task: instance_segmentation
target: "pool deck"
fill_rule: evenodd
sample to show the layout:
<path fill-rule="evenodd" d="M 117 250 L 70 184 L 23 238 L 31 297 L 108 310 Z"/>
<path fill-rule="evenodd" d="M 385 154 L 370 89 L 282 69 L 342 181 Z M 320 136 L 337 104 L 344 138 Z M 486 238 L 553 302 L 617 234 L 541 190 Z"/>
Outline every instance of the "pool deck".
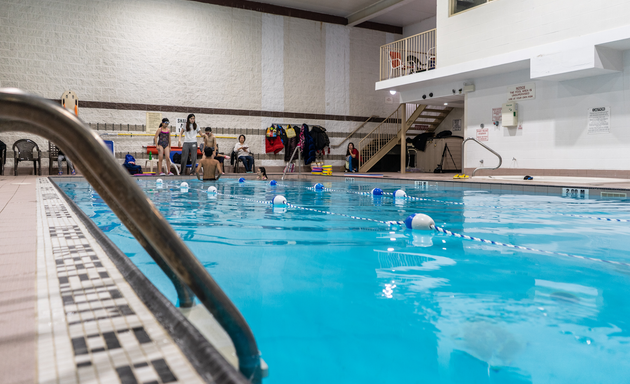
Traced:
<path fill-rule="evenodd" d="M 145 335 L 150 339 L 167 339 L 163 331 L 144 314 L 141 303 L 129 296 L 123 305 L 115 296 L 104 297 L 101 303 L 104 307 L 114 298 L 114 303 L 120 308 L 128 305 L 142 316 L 129 317 L 121 316 L 125 320 L 106 319 L 107 324 L 94 321 L 89 325 L 82 314 L 80 337 L 67 317 L 63 317 L 61 331 L 54 327 L 60 313 L 69 313 L 62 296 L 65 289 L 85 289 L 85 297 L 92 288 L 100 298 L 104 291 L 120 290 L 124 295 L 131 294 L 122 277 L 103 278 L 99 268 L 87 272 L 90 276 L 90 286 L 72 281 L 77 272 L 71 269 L 74 263 L 64 259 L 64 270 L 59 267 L 59 247 L 86 245 L 81 239 L 89 234 L 80 232 L 82 225 L 73 221 L 63 208 L 53 209 L 52 217 L 43 212 L 44 204 L 61 204 L 45 184 L 50 184 L 47 178 L 35 176 L 0 176 L 0 295 L 0 368 L 3 383 L 101 383 L 118 382 L 135 375 L 139 382 L 164 382 L 163 362 L 169 366 L 171 372 L 180 378 L 179 382 L 203 382 L 182 356 L 181 351 L 171 345 L 157 345 L 153 347 L 137 342 Z M 562 187 L 576 187 L 599 190 L 630 191 L 630 180 L 547 181 L 533 180 L 507 180 L 482 178 L 454 179 L 452 174 L 414 173 L 386 173 L 379 177 L 367 176 L 365 180 L 387 182 L 421 180 L 449 186 L 556 193 Z M 126 352 L 104 351 L 96 344 L 103 343 L 110 347 L 112 332 L 117 333 L 118 341 Z M 345 180 L 345 178 L 363 179 L 362 175 L 345 173 L 326 178 L 331 181 Z M 75 226 L 72 236 L 65 233 L 64 238 L 49 236 L 45 232 L 66 231 L 68 225 Z M 90 349 L 85 359 L 77 355 L 77 349 Z M 66 275 L 72 287 L 66 287 L 58 277 Z M 96 250 L 89 254 L 102 257 L 102 251 Z M 280 174 L 269 174 L 270 179 L 280 179 Z M 47 354 L 55 358 L 44 361 Z M 288 179 L 295 179 L 297 175 L 293 173 Z M 56 342 L 50 342 L 56 337 L 62 337 Z M 110 276 L 117 271 L 108 269 Z M 138 332 L 138 327 L 144 327 L 144 331 Z M 235 177 L 243 175 L 226 175 L 226 177 Z M 74 293 L 74 300 L 80 296 Z M 302 175 L 311 178 L 311 174 Z M 45 306 L 42 300 L 48 300 Z"/>

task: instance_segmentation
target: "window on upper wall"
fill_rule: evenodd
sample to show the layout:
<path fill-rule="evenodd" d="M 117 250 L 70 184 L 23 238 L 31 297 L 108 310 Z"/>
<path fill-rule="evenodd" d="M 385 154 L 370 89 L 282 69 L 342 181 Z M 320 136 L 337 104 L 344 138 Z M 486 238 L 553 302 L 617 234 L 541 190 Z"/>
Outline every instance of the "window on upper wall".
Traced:
<path fill-rule="evenodd" d="M 450 14 L 451 16 L 460 13 L 492 1 L 494 0 L 451 0 Z"/>

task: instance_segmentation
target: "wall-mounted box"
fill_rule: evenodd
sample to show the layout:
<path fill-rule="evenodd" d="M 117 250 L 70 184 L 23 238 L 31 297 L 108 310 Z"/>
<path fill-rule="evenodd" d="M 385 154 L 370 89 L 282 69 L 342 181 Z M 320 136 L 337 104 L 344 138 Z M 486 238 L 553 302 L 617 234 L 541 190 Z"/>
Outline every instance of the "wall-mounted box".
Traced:
<path fill-rule="evenodd" d="M 502 125 L 505 127 L 514 127 L 518 125 L 518 104 L 511 102 L 503 104 L 502 109 Z"/>

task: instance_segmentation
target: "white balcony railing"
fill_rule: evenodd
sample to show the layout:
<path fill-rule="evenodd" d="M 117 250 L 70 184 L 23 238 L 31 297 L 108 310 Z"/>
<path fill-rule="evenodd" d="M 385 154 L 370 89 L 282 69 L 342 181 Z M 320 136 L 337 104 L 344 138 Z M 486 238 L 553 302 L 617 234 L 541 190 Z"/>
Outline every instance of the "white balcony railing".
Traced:
<path fill-rule="evenodd" d="M 381 46 L 380 53 L 380 81 L 399 77 L 415 73 L 433 69 L 436 67 L 436 28 L 428 31 Z"/>

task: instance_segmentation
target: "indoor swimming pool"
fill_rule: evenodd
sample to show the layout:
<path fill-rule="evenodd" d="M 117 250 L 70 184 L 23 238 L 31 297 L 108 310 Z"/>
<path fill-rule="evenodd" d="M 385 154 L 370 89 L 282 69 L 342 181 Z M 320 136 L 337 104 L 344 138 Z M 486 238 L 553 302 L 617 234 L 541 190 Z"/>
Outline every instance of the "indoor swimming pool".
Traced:
<path fill-rule="evenodd" d="M 630 376 L 630 254 L 627 243 L 630 233 L 630 200 L 567 197 L 478 190 L 444 190 L 437 187 L 372 181 L 324 183 L 325 190 L 313 189 L 314 182 L 285 181 L 271 187 L 268 182 L 223 179 L 215 183 L 219 194 L 210 196 L 205 190 L 210 184 L 188 179 L 189 190 L 183 193 L 177 180 L 166 180 L 160 189 L 154 180 L 142 179 L 137 182 L 243 314 L 252 329 L 270 372 L 264 383 L 590 383 L 620 383 Z M 177 298 L 171 283 L 87 182 L 59 182 L 61 188 L 173 303 Z M 415 212 L 430 215 L 442 232 L 410 230 L 396 224 Z M 290 205 L 285 208 L 267 204 L 277 195 L 284 195 Z M 399 199 L 389 195 L 401 188 L 412 198 Z M 370 190 L 380 187 L 386 195 L 373 197 Z"/>

